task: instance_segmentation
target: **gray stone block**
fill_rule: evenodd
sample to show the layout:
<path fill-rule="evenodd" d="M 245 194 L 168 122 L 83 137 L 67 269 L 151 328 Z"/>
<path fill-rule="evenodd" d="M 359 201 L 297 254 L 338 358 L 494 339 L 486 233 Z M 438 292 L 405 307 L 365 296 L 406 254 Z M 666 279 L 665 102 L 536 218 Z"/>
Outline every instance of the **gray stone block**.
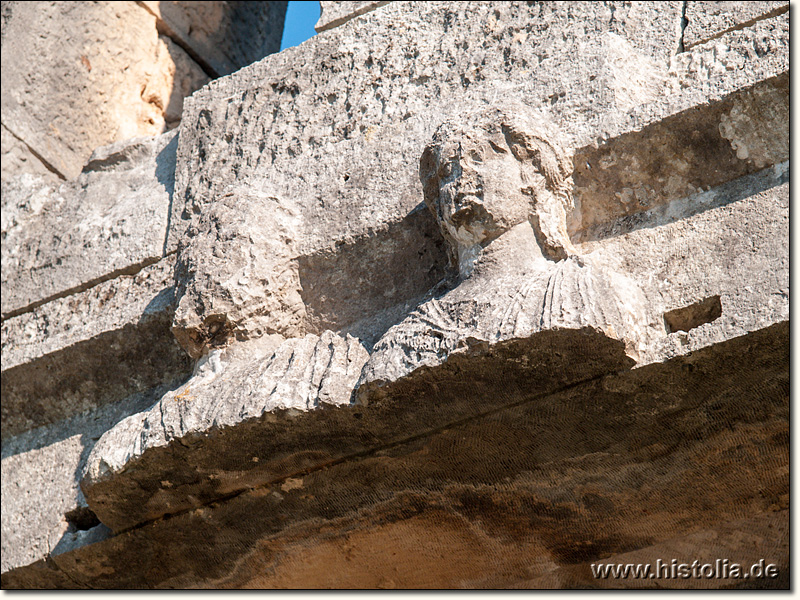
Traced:
<path fill-rule="evenodd" d="M 153 138 L 142 138 L 101 148 L 94 152 L 79 179 L 55 187 L 27 175 L 6 183 L 3 189 L 2 312 L 5 319 L 52 300 L 85 289 L 117 275 L 136 272 L 144 266 L 160 260 L 163 255 L 174 181 L 176 133 L 172 132 Z"/>
<path fill-rule="evenodd" d="M 59 554 L 109 537 L 111 532 L 98 522 L 87 506 L 79 485 L 81 473 L 91 450 L 97 440 L 123 418 L 147 408 L 166 389 L 162 388 L 153 392 L 138 394 L 43 427 L 38 427 L 15 436 L 4 436 L 2 446 L 2 572 L 32 563 L 49 556 Z"/>
<path fill-rule="evenodd" d="M 158 18 L 159 31 L 165 33 L 185 50 L 214 77 L 226 75 L 280 50 L 287 1 L 185 2 L 145 1 L 139 2 Z"/>
<path fill-rule="evenodd" d="M 424 359 L 426 350 L 441 337 L 455 331 L 453 323 L 459 319 L 444 295 L 436 304 L 436 314 L 426 314 L 427 335 L 420 329 L 408 340 L 414 348 L 399 357 L 385 349 L 386 340 L 398 338 L 393 327 L 377 346 L 364 369 L 356 406 L 295 415 L 312 407 L 298 393 L 280 403 L 263 393 L 275 386 L 254 384 L 265 363 L 256 350 L 260 344 L 277 344 L 266 339 L 215 351 L 203 361 L 207 373 L 197 372 L 182 390 L 168 395 L 150 412 L 132 417 L 104 436 L 89 461 L 83 486 L 89 504 L 104 523 L 116 530 L 205 503 L 247 487 L 258 485 L 432 430 L 496 408 L 506 397 L 485 392 L 477 405 L 473 391 L 498 389 L 518 377 L 529 394 L 543 394 L 634 365 L 623 345 L 610 337 L 624 333 L 622 322 L 612 322 L 618 333 L 604 333 L 596 315 L 612 315 L 615 301 L 606 291 L 595 298 L 583 289 L 600 284 L 581 279 L 572 290 L 563 274 L 556 274 L 565 297 L 550 301 L 554 327 L 506 342 L 470 338 L 449 356 L 440 350 L 435 361 Z M 631 279 L 644 297 L 638 304 L 646 315 L 634 346 L 639 365 L 658 363 L 788 321 L 788 167 L 785 163 L 662 210 L 655 210 L 626 233 L 583 244 L 580 250 L 599 277 L 608 276 L 604 269 Z M 687 331 L 668 332 L 663 314 L 715 295 L 721 297 L 722 314 Z M 484 295 L 503 291 L 501 278 L 494 289 L 469 288 L 475 303 Z M 420 399 L 432 391 L 439 395 L 433 406 Z M 295 370 L 315 371 L 297 356 Z M 476 312 L 475 319 L 491 320 L 490 309 Z M 146 481 L 169 481 L 147 492 Z M 330 437 L 310 438 L 313 430 L 325 430 Z M 736 223 L 748 222 L 747 236 L 742 236 Z M 191 464 L 191 472 L 178 476 L 182 464 Z M 452 388 L 453 397 L 444 402 L 445 387 Z M 635 301 L 629 291 L 623 301 L 629 305 Z M 439 331 L 445 320 L 451 325 Z"/>
<path fill-rule="evenodd" d="M 289 49 L 204 88 L 189 101 L 179 147 L 180 159 L 168 248 L 180 248 L 176 336 L 195 355 L 201 355 L 217 323 L 224 322 L 229 339 L 248 339 L 270 331 L 291 336 L 320 332 L 311 289 L 324 287 L 328 305 L 343 305 L 350 286 L 329 286 L 324 273 L 299 273 L 304 256 L 346 254 L 362 281 L 386 277 L 385 263 L 372 263 L 363 239 L 382 238 L 382 257 L 407 257 L 403 283 L 387 281 L 387 296 L 380 309 L 365 307 L 359 335 L 374 341 L 431 286 L 431 264 L 442 274 L 446 253 L 435 237 L 421 249 L 420 259 L 409 256 L 407 240 L 396 235 L 423 201 L 417 175 L 419 154 L 435 128 L 451 114 L 458 115 L 465 107 L 514 96 L 544 111 L 555 122 L 561 123 L 567 146 L 587 150 L 630 132 L 642 132 L 637 143 L 647 147 L 647 128 L 666 118 L 728 98 L 733 93 L 788 72 L 788 18 L 783 14 L 677 56 L 681 5 L 665 3 L 626 5 L 613 13 L 601 4 L 540 5 L 399 4 L 388 5 L 336 28 L 300 48 Z M 714 132 L 716 148 L 738 167 L 727 176 L 736 178 L 759 167 L 737 158 L 713 121 L 722 115 L 706 110 L 701 130 Z M 670 192 L 667 177 L 663 183 L 665 202 L 691 192 L 691 176 Z M 296 63 L 325 65 L 319 72 L 297 71 Z M 326 320 L 325 327 L 336 330 L 344 324 L 336 318 Z M 680 156 L 682 136 L 676 135 L 671 148 Z M 769 40 L 763 51 L 753 50 L 760 40 Z M 680 117 L 691 130 L 692 114 Z M 583 227 L 580 222 L 569 230 L 574 236 Z M 264 278 L 263 272 L 281 273 L 280 277 Z M 337 49 L 344 45 L 353 50 L 343 55 Z M 583 22 L 595 24 L 585 35 Z M 578 52 L 582 60 L 564 60 Z M 704 180 L 704 188 L 722 181 Z M 249 134 L 259 130 L 257 144 Z M 450 30 L 451 21 L 464 25 Z"/>
<path fill-rule="evenodd" d="M 362 15 L 388 3 L 385 1 L 360 1 L 352 2 L 330 1 L 320 1 L 320 16 L 319 20 L 315 26 L 315 29 L 318 33 L 338 26 L 355 17 Z"/>
<path fill-rule="evenodd" d="M 789 1 L 751 1 L 747 2 L 727 1 L 687 1 L 685 12 L 686 23 L 683 41 L 686 49 L 715 38 L 728 31 L 738 29 L 752 25 L 756 21 L 776 16 L 789 10 Z"/>
<path fill-rule="evenodd" d="M 169 257 L 132 275 L 119 277 L 92 287 L 88 290 L 49 302 L 30 312 L 2 321 L 2 437 L 55 422 L 156 386 L 185 378 L 191 371 L 190 361 L 169 331 L 174 307 L 172 280 L 174 258 Z"/>
<path fill-rule="evenodd" d="M 157 33 L 155 17 L 134 2 L 92 2 L 88 3 L 38 1 L 34 2 L 3 2 L 2 124 L 35 152 L 48 166 L 68 180 L 77 177 L 89 156 L 97 147 L 139 136 L 157 135 L 176 125 L 184 97 L 208 81 L 207 75 L 172 40 Z M 4 179 L 17 164 L 3 160 Z"/>
<path fill-rule="evenodd" d="M 764 558 L 785 573 L 789 567 L 789 434 L 788 323 L 783 323 L 662 363 L 600 377 L 549 395 L 530 394 L 520 380 L 507 378 L 493 386 L 467 388 L 478 404 L 502 398 L 503 407 L 395 442 L 376 443 L 372 450 L 317 464 L 316 468 L 294 468 L 287 463 L 284 475 L 268 483 L 185 510 L 105 540 L 2 574 L 3 589 L 51 586 L 75 588 L 410 587 L 416 585 L 452 587 L 514 587 L 529 581 L 532 587 L 582 587 L 598 585 L 587 566 L 592 563 L 622 561 L 634 551 L 651 561 L 679 551 L 704 558 L 710 552 L 730 552 L 731 559 L 750 564 Z M 435 377 L 400 391 L 398 401 L 441 408 L 465 393 L 451 373 L 432 388 Z M 742 581 L 675 580 L 644 580 L 642 586 L 742 586 Z M 314 428 L 310 441 L 335 434 L 324 428 Z M 478 358 L 469 365 L 470 373 L 482 364 Z M 202 449 L 202 438 L 190 443 Z"/>
<path fill-rule="evenodd" d="M 528 5 L 517 3 L 497 5 L 448 3 L 393 3 L 348 22 L 298 48 L 289 49 L 209 85 L 187 102 L 179 147 L 179 162 L 168 249 L 181 246 L 178 271 L 182 281 L 175 325 L 180 341 L 196 355 L 201 353 L 213 324 L 224 320 L 230 333 L 243 340 L 268 331 L 294 336 L 317 331 L 302 299 L 305 291 L 318 284 L 313 278 L 301 284 L 295 257 L 347 248 L 365 237 L 387 238 L 384 255 L 408 253 L 406 241 L 393 234 L 423 201 L 417 172 L 421 150 L 440 123 L 472 102 L 489 103 L 513 94 L 544 107 L 555 122 L 564 122 L 568 141 L 595 139 L 602 122 L 620 118 L 635 105 L 658 96 L 655 75 L 666 71 L 678 41 L 680 3 L 634 4 L 614 9 L 594 3 Z M 443 251 L 428 243 L 418 259 L 410 255 L 401 279 L 412 282 L 415 295 L 430 287 L 430 265 L 444 262 Z M 624 60 L 637 62 L 649 75 L 622 96 L 621 79 L 608 63 Z M 366 281 L 386 271 L 380 262 L 371 267 L 371 256 L 348 253 L 351 260 L 365 265 L 359 272 Z M 401 293 L 399 281 L 388 286 L 386 304 L 403 305 L 413 299 Z M 298 70 L 297 64 L 319 64 L 320 70 Z M 584 58 L 580 61 L 563 60 L 578 51 Z M 566 89 L 574 90 L 569 97 L 559 95 Z M 587 35 L 583 23 L 594 24 Z"/>
<path fill-rule="evenodd" d="M 48 183 L 55 184 L 59 183 L 60 175 L 49 168 L 41 159 L 35 155 L 27 145 L 16 137 L 4 125 L 0 125 L 0 154 L 2 154 L 3 165 L 1 178 L 4 183 L 15 175 L 27 173 L 40 177 Z"/>

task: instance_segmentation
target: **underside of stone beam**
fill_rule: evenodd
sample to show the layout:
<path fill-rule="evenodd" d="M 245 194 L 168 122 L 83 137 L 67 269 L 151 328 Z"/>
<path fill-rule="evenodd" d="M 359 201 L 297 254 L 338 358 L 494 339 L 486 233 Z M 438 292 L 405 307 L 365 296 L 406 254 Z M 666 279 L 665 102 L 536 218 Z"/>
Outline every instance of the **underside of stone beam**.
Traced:
<path fill-rule="evenodd" d="M 598 377 L 550 394 L 529 396 L 523 384 L 470 388 L 470 398 L 490 403 L 502 395 L 506 405 L 416 436 L 309 469 L 287 458 L 285 475 L 238 493 L 134 528 L 113 538 L 3 574 L 2 587 L 247 587 L 386 586 L 503 587 L 522 580 L 535 587 L 558 581 L 601 586 L 588 575 L 588 563 L 603 559 L 612 563 L 618 555 L 657 556 L 659 544 L 669 549 L 670 541 L 710 535 L 722 540 L 716 549 L 743 555 L 737 540 L 712 531 L 732 528 L 754 539 L 771 539 L 764 557 L 786 571 L 786 520 L 788 504 L 788 375 L 784 365 L 789 339 L 786 322 L 659 364 Z M 438 407 L 464 396 L 446 375 L 438 387 L 427 377 L 396 391 L 406 400 Z M 490 565 L 453 568 L 451 558 L 462 545 L 477 545 L 495 557 Z M 390 559 L 395 562 L 399 579 L 392 582 L 367 577 Z M 364 421 L 379 405 L 338 410 L 345 419 Z M 723 487 L 713 485 L 722 470 L 732 479 Z M 424 565 L 416 562 L 420 546 L 426 548 Z M 342 568 L 332 577 L 329 566 L 342 560 Z M 746 582 L 725 582 L 735 588 Z M 202 454 L 203 439 L 195 441 Z M 545 575 L 557 568 L 555 579 Z"/>

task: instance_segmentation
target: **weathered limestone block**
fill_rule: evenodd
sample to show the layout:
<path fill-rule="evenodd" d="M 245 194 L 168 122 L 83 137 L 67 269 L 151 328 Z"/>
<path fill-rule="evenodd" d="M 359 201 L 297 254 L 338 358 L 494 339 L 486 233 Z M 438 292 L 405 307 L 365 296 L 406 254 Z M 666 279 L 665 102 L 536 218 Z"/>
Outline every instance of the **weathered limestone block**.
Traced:
<path fill-rule="evenodd" d="M 789 322 L 789 199 L 788 162 L 703 193 L 683 207 L 693 207 L 690 213 L 681 215 L 679 206 L 673 207 L 673 213 L 651 215 L 651 223 L 661 225 L 638 228 L 626 233 L 623 227 L 616 236 L 582 245 L 590 260 L 627 275 L 643 290 L 654 313 L 663 314 L 679 309 L 686 309 L 699 302 L 716 297 L 721 309 L 719 315 L 709 322 L 700 319 L 691 330 L 668 332 L 667 337 L 653 339 L 650 347 L 641 355 L 641 362 L 648 363 L 695 351 L 700 348 L 767 327 L 775 323 Z M 707 210 L 694 213 L 703 202 Z"/>
<path fill-rule="evenodd" d="M 146 390 L 161 383 L 180 382 L 191 372 L 190 360 L 169 331 L 174 308 L 173 279 L 174 257 L 169 257 L 132 275 L 124 275 L 97 285 L 85 291 L 49 302 L 29 312 L 2 321 L 2 437 L 51 423 Z"/>
<path fill-rule="evenodd" d="M 167 2 L 145 0 L 140 3 L 158 18 L 159 32 L 166 34 L 179 45 L 212 76 L 217 77 L 228 74 L 280 50 L 287 1 L 256 1 L 212 2 L 173 1 Z"/>
<path fill-rule="evenodd" d="M 588 70 L 601 74 L 610 52 L 618 52 L 620 36 L 635 55 L 666 68 L 677 43 L 680 4 L 636 5 L 615 10 L 592 3 L 570 5 L 569 9 L 554 5 L 433 3 L 396 3 L 347 22 L 311 43 L 279 53 L 205 88 L 188 103 L 179 148 L 181 168 L 176 174 L 176 191 L 169 248 L 181 246 L 179 274 L 184 280 L 175 324 L 180 336 L 202 341 L 222 314 L 230 325 L 229 337 L 249 338 L 269 329 L 259 308 L 259 299 L 277 293 L 281 284 L 253 281 L 246 259 L 251 231 L 228 220 L 223 234 L 215 225 L 218 202 L 256 213 L 262 223 L 279 222 L 289 213 L 296 219 L 295 233 L 282 254 L 291 258 L 347 248 L 366 236 L 387 237 L 387 255 L 407 252 L 406 240 L 393 234 L 423 199 L 416 175 L 419 152 L 438 125 L 468 97 L 489 102 L 513 89 L 530 101 L 547 103 L 565 88 L 585 89 Z M 312 316 L 304 315 L 292 297 L 303 293 L 290 283 L 281 310 L 270 315 L 282 335 L 301 335 L 314 329 Z M 589 83 L 600 101 L 583 120 L 569 120 L 587 135 L 605 112 L 617 110 L 615 97 L 606 90 L 617 80 L 605 75 Z M 419 297 L 437 281 L 429 275 L 435 246 L 427 245 L 424 260 L 411 258 L 401 279 L 414 282 L 414 294 Z M 388 306 L 410 302 L 399 283 L 387 288 Z M 291 262 L 279 258 L 286 281 L 299 279 Z M 567 69 L 560 57 L 579 51 L 586 58 Z M 581 104 L 575 95 L 557 106 L 558 116 Z M 379 263 L 362 269 L 364 281 L 386 269 Z M 263 200 L 238 198 L 243 191 L 259 190 Z M 297 64 L 320 64 L 326 67 L 313 75 Z M 645 34 L 634 23 L 662 23 Z M 378 322 L 372 336 L 381 334 L 391 322 Z M 465 25 L 444 35 L 453 19 Z M 580 22 L 596 24 L 587 38 Z M 364 317 L 375 317 L 379 311 L 366 309 Z M 353 251 L 350 260 L 368 261 Z M 207 257 L 212 246 L 217 260 Z M 409 94 L 408 80 L 417 82 Z M 338 330 L 341 321 L 327 326 Z"/>
<path fill-rule="evenodd" d="M 789 77 L 787 72 L 735 92 L 720 100 L 705 102 L 640 129 L 614 137 L 597 146 L 588 146 L 575 151 L 575 210 L 570 216 L 568 231 L 577 241 L 591 240 L 596 233 L 623 216 L 632 216 L 695 194 L 789 159 L 789 133 L 785 125 L 789 115 Z"/>
<path fill-rule="evenodd" d="M 738 158 L 752 164 L 758 169 L 789 159 L 789 140 L 785 125 L 789 119 L 788 90 L 782 85 L 787 78 L 781 78 L 778 85 L 766 85 L 758 86 L 736 96 L 729 113 L 722 115 L 719 127 L 720 134 L 729 141 Z"/>
<path fill-rule="evenodd" d="M 696 45 L 717 37 L 730 30 L 752 25 L 755 21 L 775 16 L 789 11 L 789 1 L 753 1 L 747 2 L 725 1 L 687 1 L 685 12 L 684 48 L 688 49 Z"/>
<path fill-rule="evenodd" d="M 637 268 L 615 262 L 591 244 L 575 248 L 566 232 L 570 166 L 547 136 L 499 121 L 483 142 L 470 131 L 460 131 L 471 143 L 440 140 L 440 161 L 424 167 L 420 196 L 429 196 L 429 182 L 435 181 L 436 211 L 444 238 L 451 243 L 461 282 L 451 280 L 432 290 L 433 297 L 377 343 L 362 376 L 358 405 L 320 416 L 315 410 L 294 420 L 235 427 L 211 441 L 191 435 L 158 454 L 140 443 L 135 452 L 120 450 L 119 458 L 107 459 L 108 472 L 90 474 L 85 485 L 88 500 L 103 521 L 120 530 L 168 512 L 184 510 L 252 485 L 368 450 L 378 439 L 389 444 L 421 430 L 441 427 L 497 405 L 476 403 L 473 394 L 448 396 L 447 411 L 437 413 L 408 400 L 429 387 L 442 395 L 441 384 L 458 376 L 469 389 L 494 389 L 511 381 L 524 381 L 528 392 L 543 394 L 634 364 L 626 353 L 648 363 L 684 353 L 665 340 L 683 340 L 688 332 L 668 332 L 663 314 L 708 298 L 675 291 L 682 300 L 668 299 L 643 274 L 661 266 L 663 283 L 679 277 L 686 263 L 686 255 L 663 259 L 668 246 L 651 248 Z M 182 285 L 210 293 L 196 296 L 208 316 L 204 324 L 182 340 L 197 356 L 261 334 L 304 336 L 305 299 L 314 296 L 314 286 L 299 285 L 294 263 L 324 226 L 330 228 L 344 209 L 346 217 L 337 227 L 350 227 L 350 204 L 336 201 L 315 227 L 308 226 L 308 207 L 295 197 L 278 195 L 275 190 L 289 183 L 279 173 L 269 181 L 250 175 L 254 184 L 245 189 L 237 179 L 212 203 L 195 196 L 187 240 L 182 243 Z M 208 483 L 205 476 L 187 476 L 188 491 L 155 489 L 153 470 L 166 474 L 189 459 L 182 448 L 189 445 L 192 457 L 211 456 L 226 444 L 259 449 L 256 469 L 243 458 L 233 461 L 243 477 Z M 683 211 L 698 218 L 681 224 L 686 241 L 707 247 L 715 232 L 708 228 L 694 229 L 709 206 L 709 196 L 676 201 L 667 198 L 649 211 L 623 218 L 636 229 L 662 224 L 661 217 Z M 753 202 L 768 202 L 778 190 L 757 196 L 785 182 L 780 168 L 714 190 L 725 195 L 739 185 L 741 191 L 710 206 L 730 203 L 732 214 L 745 215 Z M 785 248 L 773 240 L 780 240 L 786 212 L 784 201 L 761 206 L 764 226 L 753 232 L 759 265 L 785 257 Z M 736 315 L 723 309 L 700 347 L 785 321 L 788 303 L 784 297 L 748 327 L 733 329 L 721 326 Z M 261 461 L 275 449 L 253 441 L 274 426 L 302 438 L 304 456 L 296 446 L 267 466 Z M 314 439 L 312 451 L 301 432 L 316 428 L 336 432 L 335 439 Z M 448 308 L 451 322 L 430 318 L 455 291 Z M 716 295 L 727 273 L 719 272 L 703 288 Z M 731 107 L 741 79 L 733 79 L 727 95 L 714 88 Z M 724 259 L 724 249 L 714 246 L 703 255 L 709 261 Z M 131 431 L 118 430 L 119 436 L 139 438 L 139 424 L 132 419 Z M 353 193 L 382 181 L 377 175 L 360 181 Z M 256 308 L 252 320 L 260 326 L 248 330 L 245 306 Z M 211 111 L 202 109 L 199 128 L 210 127 Z M 197 406 L 214 407 L 213 394 L 202 394 Z M 781 79 L 769 102 L 784 102 Z M 208 153 L 205 161 L 224 178 L 228 176 Z M 251 276 L 260 272 L 277 273 L 271 279 L 253 282 Z M 716 142 L 732 154 L 730 143 L 718 133 Z M 203 177 L 194 183 L 213 188 L 218 182 Z M 387 355 L 400 346 L 402 355 L 395 364 Z M 361 237 L 345 238 L 356 254 Z M 779 58 L 763 67 L 766 74 L 782 64 Z M 449 145 L 465 149 L 454 162 Z M 197 139 L 204 147 L 225 137 Z M 344 142 L 343 148 L 355 156 L 358 146 Z M 705 326 L 701 323 L 687 334 L 699 336 Z M 781 270 L 774 274 L 780 291 L 784 276 Z M 450 108 L 464 119 L 464 104 Z M 416 327 L 437 335 L 420 338 Z M 641 140 L 633 148 L 644 153 L 648 147 Z M 730 179 L 740 178 L 743 170 L 731 169 Z M 338 155 L 331 154 L 327 161 L 339 167 Z M 486 306 L 508 308 L 493 315 Z M 501 303 L 492 294 L 510 296 Z M 234 121 L 238 112 L 225 112 Z M 386 211 L 385 203 L 371 208 Z M 209 415 L 218 409 L 202 408 Z"/>
<path fill-rule="evenodd" d="M 2 121 L 4 126 L 40 156 L 46 165 L 68 179 L 76 177 L 89 156 L 97 147 L 139 136 L 153 136 L 175 126 L 180 118 L 183 98 L 207 82 L 209 77 L 174 42 L 156 32 L 156 18 L 134 2 L 39 2 L 3 2 Z M 3 161 L 3 172 L 15 165 Z"/>
<path fill-rule="evenodd" d="M 2 572 L 26 565 L 50 555 L 56 555 L 109 537 L 111 531 L 100 523 L 87 506 L 79 485 L 82 470 L 92 447 L 102 434 L 126 416 L 146 409 L 154 401 L 154 394 L 164 394 L 164 389 L 153 392 L 138 394 L 68 418 L 57 423 L 29 430 L 15 436 L 4 436 L 2 446 Z"/>
<path fill-rule="evenodd" d="M 388 442 L 423 431 L 438 428 L 495 405 L 484 396 L 485 405 L 475 404 L 474 394 L 453 387 L 454 398 L 444 399 L 440 382 L 458 380 L 469 389 L 496 389 L 520 378 L 529 393 L 543 392 L 626 366 L 622 347 L 597 343 L 604 337 L 624 336 L 627 329 L 640 344 L 633 349 L 643 363 L 660 361 L 788 320 L 788 189 L 786 165 L 749 176 L 663 212 L 648 215 L 657 237 L 647 228 L 582 246 L 600 278 L 570 275 L 585 268 L 576 258 L 561 260 L 550 277 L 535 278 L 515 295 L 521 276 L 497 277 L 504 244 L 520 255 L 525 247 L 519 226 L 531 228 L 527 220 L 505 232 L 484 249 L 483 261 L 469 268 L 461 303 L 451 302 L 462 325 L 447 327 L 441 300 L 424 304 L 379 341 L 362 374 L 361 405 L 341 412 L 288 420 L 278 412 L 276 421 L 242 423 L 209 439 L 190 434 L 220 424 L 231 425 L 276 408 L 288 408 L 262 400 L 260 390 L 274 388 L 250 382 L 264 357 L 234 345 L 219 363 L 219 350 L 205 360 L 205 370 L 231 363 L 214 376 L 224 389 L 207 390 L 201 373 L 182 390 L 164 397 L 151 419 L 140 414 L 107 435 L 92 457 L 84 486 L 91 506 L 105 523 L 119 530 L 166 513 L 185 510 L 239 490 L 367 450 L 372 439 Z M 471 224 L 466 213 L 483 215 L 495 228 L 502 217 L 513 217 L 513 201 L 500 213 L 501 199 L 488 195 L 499 192 L 490 179 L 473 180 L 469 168 L 485 173 L 509 173 L 476 150 L 490 146 L 478 138 L 474 147 L 461 141 L 467 161 L 452 170 L 481 190 L 482 197 L 466 196 L 451 179 L 439 180 L 436 202 L 459 197 L 460 211 L 442 206 L 436 211 L 450 215 L 444 229 L 458 221 L 463 228 L 453 230 L 452 241 L 463 240 Z M 668 336 L 661 321 L 645 323 L 621 316 L 632 307 L 645 305 L 639 286 L 647 292 L 648 310 L 661 320 L 661 314 L 712 294 L 723 295 L 724 317 Z M 409 400 L 426 394 L 425 390 L 438 389 L 437 415 Z M 509 311 L 499 302 L 479 302 L 487 287 L 491 293 L 512 291 Z M 546 366 L 556 356 L 591 367 L 577 375 L 564 364 Z M 237 477 L 225 476 L 217 457 L 223 453 Z M 529 343 L 505 346 L 497 341 L 533 335 Z M 310 442 L 302 432 L 317 429 L 332 434 Z M 737 233 L 736 222 L 752 223 L 746 241 Z M 295 393 L 295 407 L 308 408 L 307 393 Z M 299 356 L 296 367 L 310 375 L 312 362 Z M 604 331 L 595 342 L 587 336 L 586 325 Z M 539 328 L 556 328 L 555 337 L 532 333 Z M 521 361 L 525 366 L 521 375 L 507 364 Z M 753 258 L 732 266 L 728 260 L 733 256 Z M 187 463 L 192 465 L 190 476 L 176 476 Z M 399 346 L 407 349 L 397 361 L 391 352 Z M 538 286 L 543 300 L 527 299 Z M 258 411 L 239 408 L 255 400 Z M 531 229 L 527 247 L 538 247 Z M 444 153 L 439 166 L 455 163 Z M 152 452 L 172 440 L 171 450 Z M 690 254 L 684 249 L 693 245 L 704 250 Z M 661 337 L 645 333 L 660 326 Z M 156 490 L 148 482 L 168 481 Z M 719 225 L 729 238 L 719 240 Z M 488 272 L 491 287 L 479 277 Z M 495 212 L 479 211 L 482 204 Z M 513 199 L 513 189 L 502 190 Z M 455 140 L 444 138 L 446 148 Z M 237 351 L 249 359 L 236 359 Z M 490 335 L 479 324 L 488 324 Z"/>
<path fill-rule="evenodd" d="M 152 138 L 141 138 L 101 148 L 93 153 L 82 174 L 76 180 L 54 187 L 26 174 L 3 185 L 2 317 L 9 317 L 53 299 L 84 289 L 114 275 L 136 272 L 144 266 L 157 261 L 164 255 L 164 246 L 174 181 L 176 133 L 172 132 Z"/>
<path fill-rule="evenodd" d="M 329 331 L 320 336 L 311 335 L 282 341 L 265 339 L 226 351 L 215 351 L 197 363 L 194 375 L 180 388 L 167 394 L 147 411 L 130 416 L 101 438 L 87 461 L 82 486 L 93 508 L 114 531 L 174 512 L 195 507 L 223 496 L 282 476 L 281 461 L 292 463 L 292 453 L 307 453 L 319 461 L 319 445 L 296 436 L 295 428 L 285 429 L 295 415 L 311 410 L 348 405 L 356 382 L 368 354 L 355 338 L 339 336 Z M 191 460 L 183 456 L 187 447 L 191 448 Z"/>
<path fill-rule="evenodd" d="M 373 10 L 388 3 L 385 1 L 356 1 L 352 2 L 330 1 L 321 0 L 320 3 L 320 16 L 319 20 L 315 26 L 315 29 L 318 33 L 338 26 L 349 20 Z"/>
<path fill-rule="evenodd" d="M 683 3 L 395 3 L 348 21 L 308 43 L 209 85 L 187 103 L 167 251 L 178 250 L 176 335 L 199 361 L 192 379 L 104 434 L 83 468 L 86 503 L 117 535 L 2 574 L 2 587 L 601 587 L 588 572 L 592 562 L 675 556 L 724 556 L 747 563 L 762 558 L 779 565 L 778 586 L 788 587 L 789 426 L 788 163 L 785 117 L 788 113 L 788 14 L 762 19 L 680 53 Z M 510 97 L 522 97 L 521 126 L 507 116 L 476 128 L 466 108 L 491 108 Z M 645 585 L 704 587 L 709 581 L 655 581 Z M 715 587 L 765 587 L 774 583 L 725 581 Z"/>
<path fill-rule="evenodd" d="M 168 248 L 180 248 L 178 272 L 181 282 L 175 328 L 182 343 L 195 355 L 233 339 L 246 339 L 272 332 L 290 336 L 321 332 L 312 289 L 326 289 L 325 306 L 343 306 L 352 286 L 329 286 L 330 274 L 299 272 L 305 256 L 346 254 L 362 280 L 387 278 L 387 294 L 379 308 L 365 303 L 360 337 L 374 341 L 443 276 L 444 245 L 427 244 L 420 259 L 408 255 L 407 239 L 396 236 L 412 213 L 428 219 L 427 229 L 435 231 L 435 223 L 423 213 L 415 212 L 423 197 L 416 176 L 418 153 L 439 125 L 468 102 L 492 104 L 513 92 L 563 126 L 566 146 L 583 149 L 713 101 L 788 71 L 788 17 L 783 14 L 676 56 L 680 27 L 680 4 L 644 3 L 610 8 L 594 3 L 564 5 L 393 3 L 333 29 L 311 43 L 268 58 L 198 92 L 188 104 L 179 149 L 180 161 Z M 281 281 L 256 278 L 259 241 L 253 243 L 253 217 L 266 224 L 295 219 L 295 231 L 280 251 L 274 241 L 269 257 Z M 385 238 L 382 256 L 408 256 L 402 285 L 386 276 L 385 263 L 370 264 L 363 238 Z M 714 146 L 739 160 L 709 115 L 699 132 L 715 131 Z M 662 195 L 666 202 L 694 192 L 699 181 L 673 181 L 674 193 Z M 350 324 L 329 311 L 325 327 L 334 330 Z M 313 76 L 297 64 L 324 65 Z M 269 319 L 259 305 L 263 297 L 271 298 Z M 573 237 L 581 232 L 574 224 L 578 209 L 568 223 Z M 647 152 L 647 135 L 640 136 L 638 151 Z M 227 333 L 212 340 L 211 329 L 222 329 Z M 742 168 L 731 175 L 734 179 L 749 172 Z M 582 23 L 594 24 L 587 34 Z"/>
<path fill-rule="evenodd" d="M 788 324 L 784 323 L 661 363 L 595 378 L 552 394 L 538 395 L 507 381 L 491 387 L 461 386 L 455 371 L 437 385 L 407 390 L 406 402 L 418 398 L 440 411 L 465 391 L 485 404 L 502 395 L 506 405 L 396 443 L 378 444 L 370 451 L 292 471 L 269 483 L 131 530 L 104 541 L 2 575 L 2 587 L 216 587 L 486 587 L 595 585 L 587 566 L 638 552 L 649 557 L 667 549 L 705 556 L 716 549 L 733 562 L 763 558 L 779 565 L 784 588 L 788 571 L 789 428 Z M 656 580 L 652 586 L 708 585 L 706 580 Z M 718 586 L 742 586 L 741 581 L 721 581 Z M 317 429 L 309 441 L 329 430 Z M 766 540 L 754 549 L 753 540 Z"/>
<path fill-rule="evenodd" d="M 42 178 L 48 183 L 56 185 L 59 181 L 59 174 L 49 169 L 41 159 L 35 155 L 27 145 L 12 134 L 4 125 L 0 124 L 0 154 L 2 158 L 3 166 L 0 174 L 3 184 L 15 174 L 26 173 Z"/>

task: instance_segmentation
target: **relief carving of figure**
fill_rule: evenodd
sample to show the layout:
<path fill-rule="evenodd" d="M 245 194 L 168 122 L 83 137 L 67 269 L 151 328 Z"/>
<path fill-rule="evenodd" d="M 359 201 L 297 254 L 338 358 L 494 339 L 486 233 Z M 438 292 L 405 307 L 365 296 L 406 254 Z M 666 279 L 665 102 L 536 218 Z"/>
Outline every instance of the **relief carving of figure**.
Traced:
<path fill-rule="evenodd" d="M 434 292 L 400 323 L 389 329 L 375 346 L 361 377 L 360 384 L 394 381 L 420 367 L 441 364 L 451 352 L 479 341 L 491 343 L 529 337 L 544 329 L 574 329 L 591 328 L 625 343 L 626 352 L 635 359 L 642 342 L 644 296 L 633 282 L 580 256 L 570 241 L 566 227 L 567 214 L 572 208 L 572 162 L 555 127 L 524 104 L 510 104 L 499 107 L 483 108 L 442 124 L 424 151 L 419 166 L 425 202 L 435 216 L 450 247 L 452 261 L 458 268 L 458 284 L 443 293 Z"/>

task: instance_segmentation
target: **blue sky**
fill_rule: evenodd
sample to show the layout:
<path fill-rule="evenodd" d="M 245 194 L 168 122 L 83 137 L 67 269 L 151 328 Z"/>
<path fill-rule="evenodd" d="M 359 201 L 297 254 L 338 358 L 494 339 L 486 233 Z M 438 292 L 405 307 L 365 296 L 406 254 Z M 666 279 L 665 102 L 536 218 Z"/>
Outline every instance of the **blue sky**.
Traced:
<path fill-rule="evenodd" d="M 290 0 L 288 4 L 282 41 L 280 50 L 297 45 L 315 35 L 314 26 L 318 20 L 320 15 L 320 3 L 316 0 L 296 1 Z"/>

